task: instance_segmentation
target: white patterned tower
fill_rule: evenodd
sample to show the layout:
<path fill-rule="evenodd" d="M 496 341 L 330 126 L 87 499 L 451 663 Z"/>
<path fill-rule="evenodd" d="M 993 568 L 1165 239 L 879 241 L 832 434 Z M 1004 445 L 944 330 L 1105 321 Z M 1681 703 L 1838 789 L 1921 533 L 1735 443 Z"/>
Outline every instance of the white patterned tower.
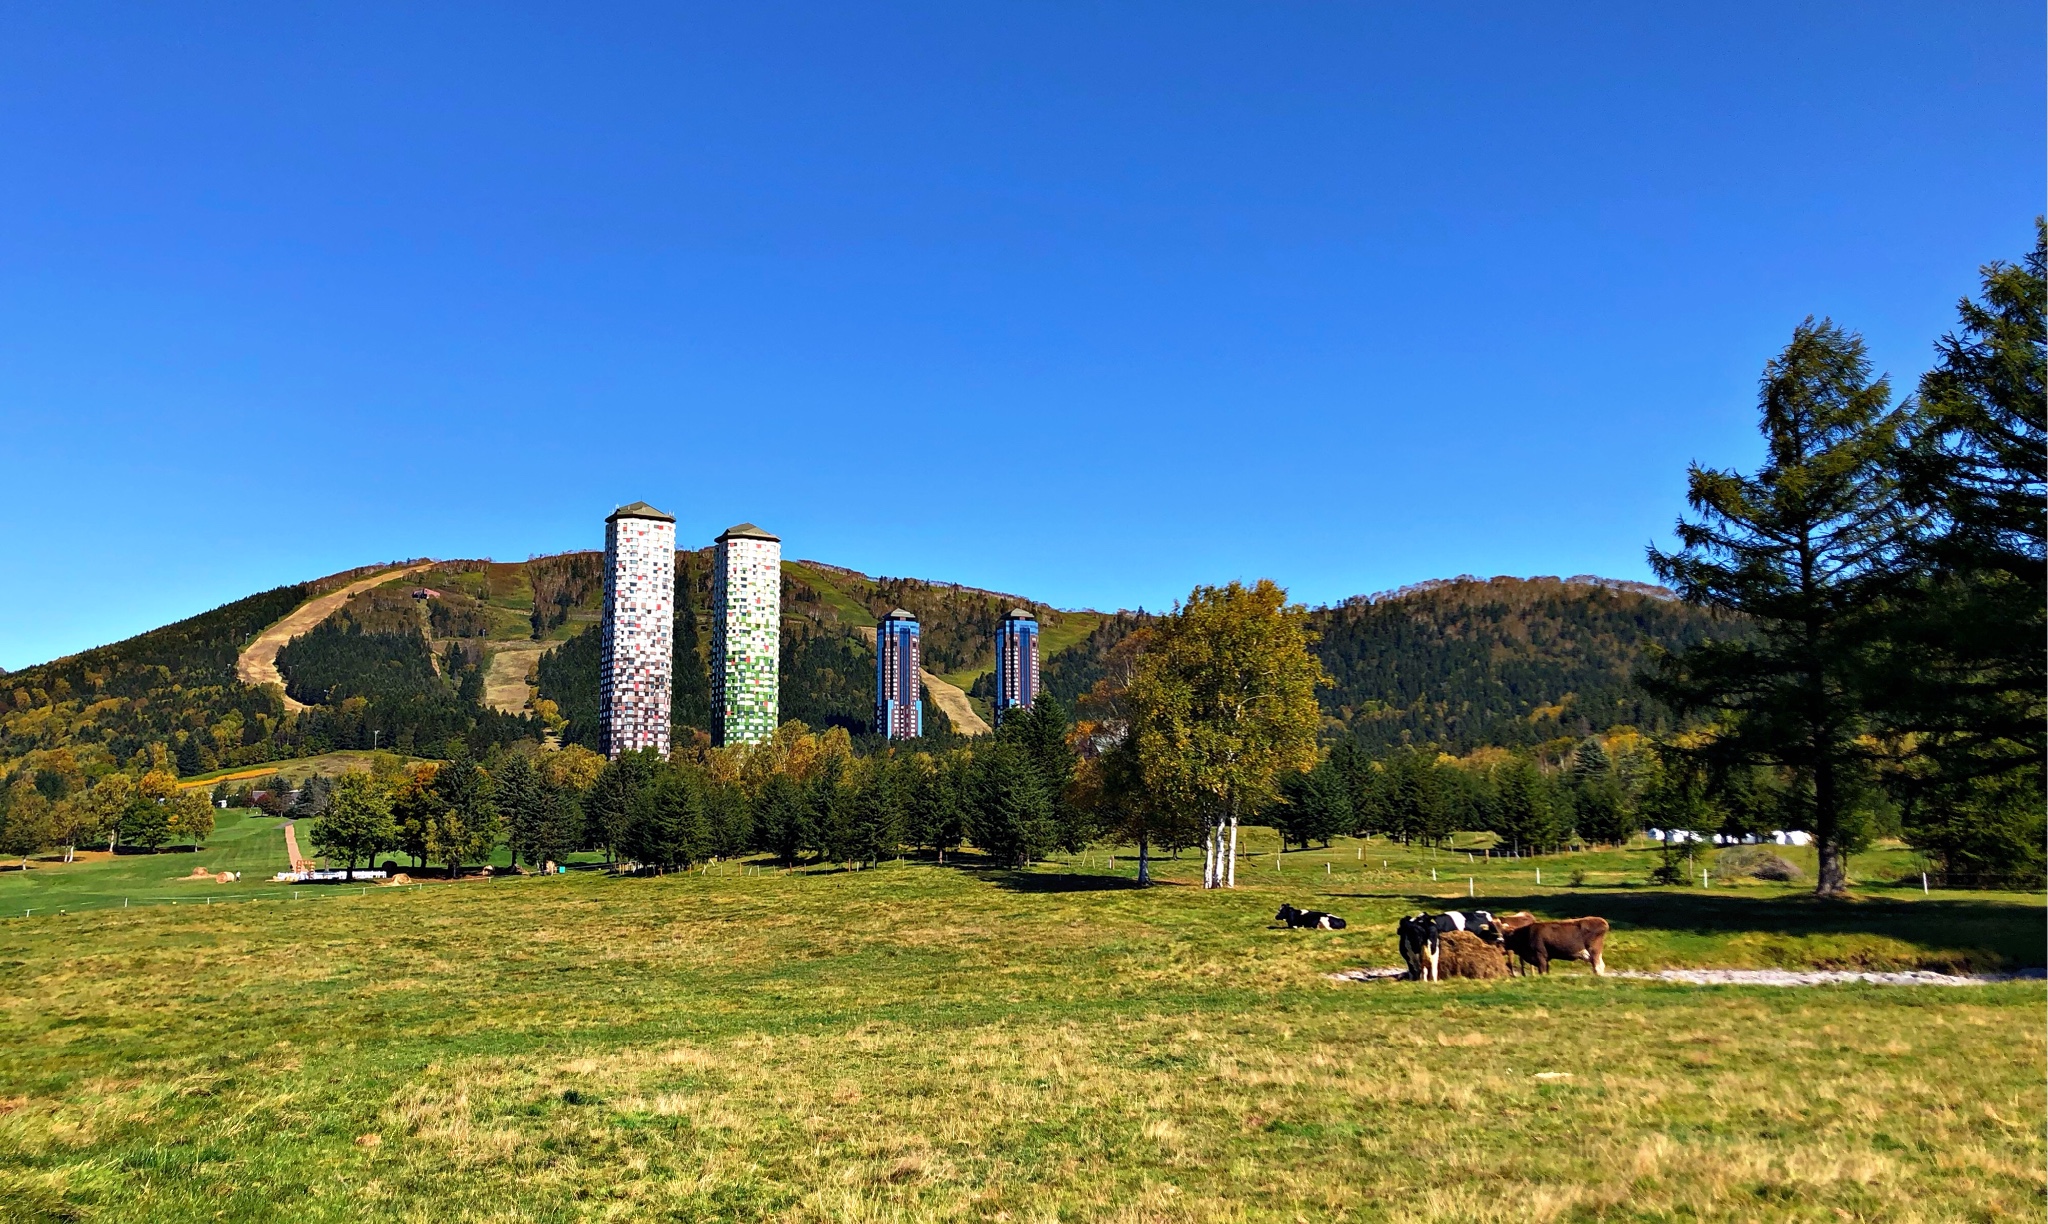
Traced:
<path fill-rule="evenodd" d="M 669 752 L 674 612 L 675 532 L 674 518 L 641 501 L 618 509 L 606 519 L 605 577 L 599 684 L 600 741 L 605 755 L 614 759 L 623 751 L 654 749 L 665 756 Z"/>
<path fill-rule="evenodd" d="M 763 742 L 773 735 L 779 723 L 780 575 L 780 539 L 750 523 L 741 523 L 717 536 L 712 591 L 714 626 L 711 663 L 713 741 L 720 745 Z"/>

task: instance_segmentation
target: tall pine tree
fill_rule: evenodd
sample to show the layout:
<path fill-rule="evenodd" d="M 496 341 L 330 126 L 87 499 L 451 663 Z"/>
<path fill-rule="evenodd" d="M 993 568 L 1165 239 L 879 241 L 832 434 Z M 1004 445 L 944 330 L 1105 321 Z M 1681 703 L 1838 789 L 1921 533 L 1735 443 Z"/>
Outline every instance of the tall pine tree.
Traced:
<path fill-rule="evenodd" d="M 1756 630 L 1741 639 L 1708 641 L 1660 659 L 1643 683 L 1681 715 L 1705 718 L 1713 731 L 1695 751 L 1724 767 L 1760 763 L 1785 770 L 1795 781 L 1787 790 L 1786 826 L 1811 830 L 1819 847 L 1818 894 L 1837 895 L 1845 891 L 1847 853 L 1858 841 L 1871 772 L 1861 692 L 1873 631 L 1870 607 L 1894 568 L 1902 513 L 1892 461 L 1902 422 L 1884 379 L 1873 379 L 1862 340 L 1830 323 L 1806 320 L 1763 375 L 1759 407 L 1767 459 L 1754 476 L 1693 466 L 1687 499 L 1698 516 L 1677 523 L 1678 551 L 1649 550 L 1653 570 L 1688 602 L 1742 613 Z"/>

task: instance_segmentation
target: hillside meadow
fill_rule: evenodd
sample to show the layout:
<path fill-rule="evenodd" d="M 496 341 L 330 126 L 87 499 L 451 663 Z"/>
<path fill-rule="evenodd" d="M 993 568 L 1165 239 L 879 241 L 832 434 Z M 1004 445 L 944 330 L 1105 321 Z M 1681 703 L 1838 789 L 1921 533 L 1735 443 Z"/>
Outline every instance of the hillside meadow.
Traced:
<path fill-rule="evenodd" d="M 1707 988 L 1593 977 L 1579 968 L 1499 983 L 1334 983 L 1331 971 L 1395 963 L 1392 920 L 1429 899 L 1428 870 L 1459 856 L 1353 843 L 1276 858 L 1258 838 L 1233 893 L 1202 893 L 1192 858 L 1163 863 L 1164 885 L 1142 892 L 1100 851 L 1025 873 L 904 862 L 861 873 L 725 862 L 703 873 L 632 879 L 598 873 L 283 894 L 255 883 L 211 889 L 223 904 L 102 909 L 1 921 L 0 1220 L 260 1219 L 1049 1220 L 1926 1220 L 2039 1218 L 2044 1188 L 2042 986 Z M 2041 963 L 2042 901 L 2025 895 L 1903 893 L 1823 906 L 1781 886 L 1686 890 L 1534 886 L 1532 863 L 1478 861 L 1471 886 L 1492 904 L 1612 917 L 1615 968 L 1755 964 L 2010 968 Z M 1333 909 L 1353 922 L 1344 933 L 1273 929 L 1280 900 Z M 223 824 L 224 852 L 254 852 L 276 823 Z M 119 863 L 30 872 L 86 879 Z"/>

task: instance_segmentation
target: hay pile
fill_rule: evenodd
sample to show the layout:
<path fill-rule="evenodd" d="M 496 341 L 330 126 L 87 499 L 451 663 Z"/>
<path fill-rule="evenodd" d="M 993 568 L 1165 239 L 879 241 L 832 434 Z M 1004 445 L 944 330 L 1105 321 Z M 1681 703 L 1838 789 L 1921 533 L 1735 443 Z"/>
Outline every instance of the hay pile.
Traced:
<path fill-rule="evenodd" d="M 1494 946 L 1467 931 L 1450 931 L 1441 935 L 1439 969 L 1442 978 L 1492 979 L 1507 977 L 1506 957 Z"/>
<path fill-rule="evenodd" d="M 1763 845 L 1745 845 L 1728 848 L 1719 854 L 1713 869 L 1715 876 L 1725 879 L 1748 877 L 1766 881 L 1791 882 L 1799 880 L 1803 874 L 1797 866 Z"/>

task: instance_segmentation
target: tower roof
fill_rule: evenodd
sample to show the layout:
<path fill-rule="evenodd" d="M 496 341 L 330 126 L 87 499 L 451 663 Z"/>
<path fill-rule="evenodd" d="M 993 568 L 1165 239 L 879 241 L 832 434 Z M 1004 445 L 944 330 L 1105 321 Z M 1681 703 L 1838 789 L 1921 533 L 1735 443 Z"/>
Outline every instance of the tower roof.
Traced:
<path fill-rule="evenodd" d="M 743 522 L 728 528 L 716 538 L 719 543 L 734 538 L 753 539 L 780 542 L 778 537 L 749 522 Z"/>
<path fill-rule="evenodd" d="M 638 501 L 618 508 L 604 520 L 609 523 L 622 518 L 635 518 L 648 519 L 673 523 L 675 520 L 673 516 L 663 512 L 643 501 Z"/>
<path fill-rule="evenodd" d="M 1036 621 L 1035 614 L 1024 608 L 1014 608 L 1003 619 L 1008 620 L 1027 620 Z"/>
<path fill-rule="evenodd" d="M 899 607 L 888 613 L 883 620 L 907 620 L 915 622 L 917 618 L 915 614 L 905 609 Z"/>

